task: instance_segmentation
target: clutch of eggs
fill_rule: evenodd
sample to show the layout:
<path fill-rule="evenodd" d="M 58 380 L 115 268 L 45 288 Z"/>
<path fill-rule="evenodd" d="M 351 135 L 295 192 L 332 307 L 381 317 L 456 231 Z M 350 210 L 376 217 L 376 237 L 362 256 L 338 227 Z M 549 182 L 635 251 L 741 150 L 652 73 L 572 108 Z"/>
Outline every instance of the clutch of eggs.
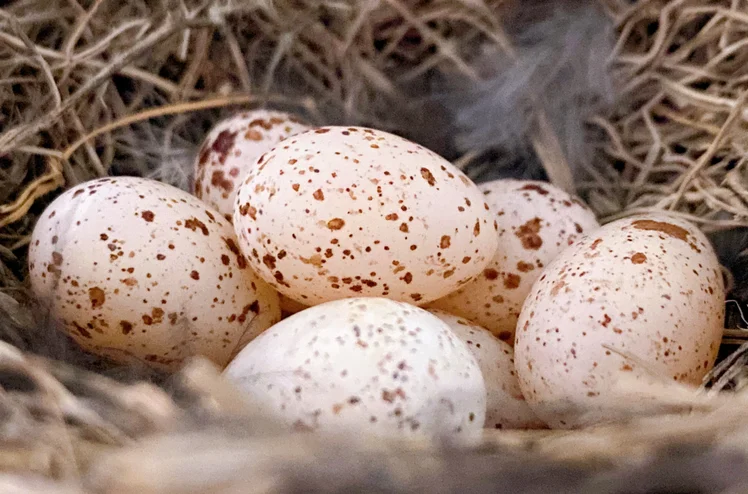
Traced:
<path fill-rule="evenodd" d="M 239 114 L 218 123 L 206 138 L 194 164 L 196 180 L 191 195 L 155 181 L 127 176 L 93 180 L 66 191 L 49 206 L 35 226 L 28 255 L 33 292 L 49 303 L 54 318 L 68 334 L 89 351 L 121 361 L 136 359 L 171 372 L 194 354 L 210 358 L 252 398 L 251 403 L 299 430 L 345 428 L 381 433 L 474 436 L 483 428 L 576 427 L 607 418 L 599 405 L 619 375 L 642 373 L 639 362 L 679 382 L 696 384 L 714 364 L 721 334 L 724 291 L 715 254 L 701 232 L 691 224 L 665 215 L 639 216 L 600 227 L 594 215 L 580 200 L 544 182 L 501 179 L 478 186 L 446 160 L 409 140 L 371 128 L 333 126 L 314 128 L 287 113 L 259 110 Z"/>

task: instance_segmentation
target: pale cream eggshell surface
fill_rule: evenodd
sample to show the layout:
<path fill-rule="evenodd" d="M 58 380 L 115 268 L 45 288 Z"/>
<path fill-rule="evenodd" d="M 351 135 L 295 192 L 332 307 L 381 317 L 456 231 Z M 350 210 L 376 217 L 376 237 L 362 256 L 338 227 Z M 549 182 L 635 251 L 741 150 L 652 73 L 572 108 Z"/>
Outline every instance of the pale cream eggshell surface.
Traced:
<path fill-rule="evenodd" d="M 472 439 L 479 437 L 486 414 L 486 389 L 478 363 L 467 347 L 439 318 L 413 305 L 382 298 L 350 298 L 317 305 L 285 319 L 262 334 L 243 349 L 225 370 L 225 375 L 246 394 L 247 402 L 261 413 L 268 413 L 294 430 L 341 431 L 381 435 L 447 435 Z"/>
<path fill-rule="evenodd" d="M 361 296 L 384 297 L 419 305 L 443 296 L 465 284 L 482 271 L 495 252 L 497 225 L 477 186 L 445 159 L 415 143 L 389 133 L 361 127 L 324 127 L 293 136 L 261 157 L 239 189 L 234 220 L 241 247 L 258 273 L 281 293 L 307 306 L 338 299 Z"/>
<path fill-rule="evenodd" d="M 439 309 L 465 317 L 488 329 L 501 339 L 513 345 L 516 324 L 523 304 L 533 284 L 540 276 L 544 267 L 554 259 L 562 250 L 571 245 L 585 234 L 599 227 L 594 213 L 581 201 L 549 183 L 539 181 L 508 179 L 499 179 L 478 185 L 498 222 L 498 247 L 490 264 L 471 282 L 454 292 L 430 304 L 429 307 Z"/>
<path fill-rule="evenodd" d="M 34 228 L 29 251 L 30 280 L 34 293 L 50 305 L 53 317 L 84 349 L 120 361 L 137 359 L 159 368 L 174 370 L 189 356 L 202 355 L 223 367 L 242 345 L 280 319 L 278 294 L 253 272 L 238 248 L 232 226 L 216 212 L 188 193 L 160 182 L 134 177 L 112 177 L 85 182 L 63 193 L 48 206 Z"/>
<path fill-rule="evenodd" d="M 515 349 L 516 369 L 523 394 L 537 415 L 552 427 L 567 428 L 582 426 L 616 418 L 606 415 L 607 399 L 619 378 L 664 379 L 696 387 L 714 364 L 722 336 L 725 295 L 719 262 L 706 237 L 693 225 L 667 213 L 634 216 L 607 224 L 564 251 L 548 266 L 528 296 L 519 319 Z"/>
<path fill-rule="evenodd" d="M 516 376 L 513 349 L 509 344 L 500 340 L 487 330 L 458 316 L 440 310 L 433 309 L 429 311 L 447 324 L 456 336 L 466 344 L 475 357 L 482 372 L 487 392 L 487 409 L 484 427 L 494 429 L 527 429 L 548 428 L 537 417 L 527 404 L 522 393 Z"/>

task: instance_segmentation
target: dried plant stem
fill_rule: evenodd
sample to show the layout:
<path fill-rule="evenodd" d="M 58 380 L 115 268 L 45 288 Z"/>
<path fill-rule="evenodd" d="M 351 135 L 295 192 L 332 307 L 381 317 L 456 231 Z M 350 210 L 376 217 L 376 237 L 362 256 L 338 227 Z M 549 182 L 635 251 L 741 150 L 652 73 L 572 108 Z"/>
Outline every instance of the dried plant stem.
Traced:
<path fill-rule="evenodd" d="M 131 48 L 118 55 L 105 67 L 87 81 L 74 93 L 69 96 L 62 104 L 46 114 L 39 117 L 28 124 L 10 129 L 0 135 L 0 155 L 9 152 L 13 146 L 23 141 L 32 135 L 46 129 L 61 118 L 63 114 L 81 99 L 87 96 L 91 90 L 97 87 L 113 74 L 144 52 L 180 30 L 189 23 L 183 19 L 168 18 L 163 24 L 143 39 L 134 44 Z"/>
<path fill-rule="evenodd" d="M 694 177 L 706 166 L 713 157 L 717 149 L 722 145 L 723 141 L 733 129 L 733 127 L 742 114 L 748 94 L 748 90 L 742 92 L 734 105 L 720 131 L 715 137 L 707 150 L 699 159 L 695 166 L 691 167 L 687 174 L 683 178 L 677 193 L 673 200 L 669 209 L 674 210 L 685 191 L 689 186 Z"/>

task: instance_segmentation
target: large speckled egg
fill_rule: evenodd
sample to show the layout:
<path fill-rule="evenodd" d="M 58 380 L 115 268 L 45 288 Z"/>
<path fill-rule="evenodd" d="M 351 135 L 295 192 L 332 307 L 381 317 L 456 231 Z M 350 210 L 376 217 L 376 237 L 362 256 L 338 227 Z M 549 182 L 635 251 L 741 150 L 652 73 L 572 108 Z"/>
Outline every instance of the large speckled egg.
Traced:
<path fill-rule="evenodd" d="M 264 109 L 258 109 L 233 115 L 217 123 L 205 138 L 194 164 L 194 172 L 193 193 L 231 221 L 238 186 L 259 157 L 281 141 L 297 133 L 308 130 L 312 127 L 291 113 Z"/>
<path fill-rule="evenodd" d="M 247 394 L 247 402 L 262 412 L 271 414 L 294 430 L 349 431 L 382 435 L 419 435 L 476 438 L 482 429 L 486 410 L 486 390 L 479 366 L 468 348 L 440 319 L 424 310 L 409 304 L 382 298 L 350 298 L 317 305 L 281 321 L 246 346 L 227 367 L 225 375 Z"/>
<path fill-rule="evenodd" d="M 49 303 L 53 316 L 71 336 L 87 350 L 120 361 L 137 359 L 159 368 L 174 370 L 188 356 L 203 355 L 222 367 L 247 342 L 280 319 L 278 294 L 253 272 L 238 248 L 232 226 L 216 212 L 189 194 L 166 184 L 134 177 L 94 179 L 66 191 L 50 204 L 34 227 L 29 252 L 30 281 L 35 294 Z"/>
<path fill-rule="evenodd" d="M 515 351 L 516 368 L 523 394 L 538 416 L 553 427 L 570 428 L 615 419 L 605 413 L 606 397 L 621 376 L 651 379 L 652 375 L 690 385 L 698 385 L 715 362 L 722 335 L 725 294 L 718 260 L 706 237 L 692 224 L 669 214 L 648 214 L 611 222 L 565 250 L 549 265 L 528 296 L 518 321 Z"/>
<path fill-rule="evenodd" d="M 472 320 L 491 331 L 502 340 L 513 345 L 516 324 L 523 304 L 533 284 L 540 276 L 545 266 L 549 263 L 565 248 L 571 245 L 585 234 L 599 227 L 594 213 L 578 199 L 548 183 L 528 180 L 501 179 L 478 185 L 499 224 L 497 249 L 492 261 L 478 277 L 460 289 L 432 303 L 429 307 L 440 309 Z"/>
<path fill-rule="evenodd" d="M 241 247 L 258 273 L 283 294 L 307 306 L 338 299 L 360 296 L 383 297 L 416 304 L 424 304 L 457 289 L 482 271 L 495 252 L 497 225 L 478 187 L 456 168 L 437 154 L 403 138 L 381 131 L 358 127 L 324 127 L 296 135 L 262 156 L 239 189 L 234 220 Z"/>
<path fill-rule="evenodd" d="M 461 317 L 438 310 L 433 309 L 429 311 L 448 325 L 455 335 L 465 343 L 476 358 L 485 382 L 487 394 L 487 405 L 486 418 L 484 427 L 495 429 L 525 429 L 548 428 L 537 417 L 527 404 L 522 393 L 516 376 L 513 350 L 511 346 L 497 338 L 487 330 Z"/>

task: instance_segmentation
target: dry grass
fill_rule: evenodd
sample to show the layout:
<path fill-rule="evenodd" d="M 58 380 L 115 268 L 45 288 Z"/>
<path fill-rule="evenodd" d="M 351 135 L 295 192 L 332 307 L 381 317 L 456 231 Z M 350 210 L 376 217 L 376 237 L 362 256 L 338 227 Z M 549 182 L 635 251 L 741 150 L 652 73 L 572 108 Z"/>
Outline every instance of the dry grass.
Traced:
<path fill-rule="evenodd" d="M 748 19 L 745 2 L 737 1 L 657 0 L 637 3 L 626 8 L 627 1 L 611 7 L 611 11 L 620 33 L 612 67 L 622 85 L 621 100 L 610 116 L 596 118 L 593 123 L 605 131 L 607 139 L 603 147 L 603 160 L 612 165 L 591 171 L 594 180 L 579 186 L 590 194 L 590 200 L 607 221 L 636 211 L 667 210 L 682 214 L 709 231 L 748 225 L 748 168 L 746 162 L 748 111 L 745 104 L 748 90 L 748 45 L 745 40 L 748 33 Z"/>
<path fill-rule="evenodd" d="M 499 3 L 389 0 L 382 2 L 266 2 L 139 0 L 127 1 L 19 0 L 0 12 L 0 252 L 2 259 L 18 277 L 24 277 L 21 257 L 36 215 L 57 191 L 85 180 L 113 173 L 146 175 L 186 187 L 190 179 L 188 171 L 193 149 L 221 111 L 233 111 L 238 106 L 271 104 L 297 111 L 316 122 L 355 122 L 418 135 L 417 117 L 392 110 L 407 108 L 414 97 L 426 95 L 425 76 L 435 70 L 452 70 L 472 74 L 468 55 L 497 29 L 496 9 Z M 5 285 L 16 280 L 4 275 Z"/>

